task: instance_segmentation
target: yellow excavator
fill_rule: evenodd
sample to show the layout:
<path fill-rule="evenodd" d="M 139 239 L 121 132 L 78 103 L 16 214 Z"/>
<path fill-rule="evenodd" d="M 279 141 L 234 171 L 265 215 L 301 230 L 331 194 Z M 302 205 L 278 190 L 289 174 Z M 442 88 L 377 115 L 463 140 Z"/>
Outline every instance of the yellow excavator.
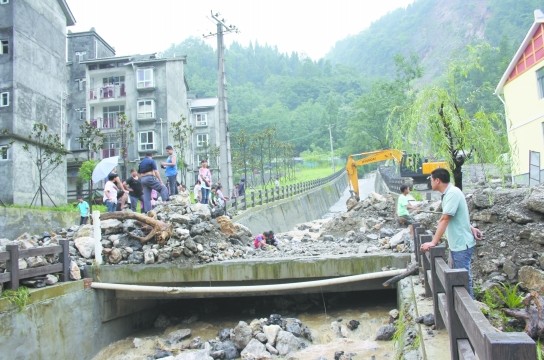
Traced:
<path fill-rule="evenodd" d="M 439 168 L 449 168 L 445 161 L 431 162 L 416 154 L 407 154 L 400 150 L 394 149 L 386 149 L 384 150 L 379 150 L 350 155 L 347 160 L 346 167 L 348 178 L 352 188 L 352 195 L 359 199 L 359 191 L 357 167 L 363 165 L 381 161 L 389 160 L 393 159 L 400 167 L 400 177 L 411 177 L 415 183 L 423 183 L 427 182 L 427 178 L 434 169 Z"/>

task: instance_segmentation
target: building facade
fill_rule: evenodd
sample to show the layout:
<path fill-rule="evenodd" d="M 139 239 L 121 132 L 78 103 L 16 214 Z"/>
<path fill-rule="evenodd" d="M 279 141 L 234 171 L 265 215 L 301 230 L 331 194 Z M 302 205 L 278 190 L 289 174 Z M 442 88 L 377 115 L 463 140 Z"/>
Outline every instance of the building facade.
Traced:
<path fill-rule="evenodd" d="M 541 170 L 544 166 L 544 15 L 540 10 L 536 10 L 534 22 L 502 77 L 495 91 L 504 105 L 509 144 L 512 152 L 512 175 L 515 182 L 523 184 L 533 184 L 541 182 L 544 174 Z"/>
<path fill-rule="evenodd" d="M 66 27 L 74 24 L 75 20 L 64 0 L 0 0 L 0 132 L 0 177 L 1 181 L 0 198 L 4 203 L 29 204 L 34 200 L 39 188 L 40 178 L 33 153 L 41 148 L 39 144 L 28 139 L 34 124 L 39 122 L 46 125 L 51 133 L 59 135 L 61 140 L 65 137 L 67 126 L 65 109 L 68 96 L 67 81 L 68 75 L 65 62 L 66 50 Z M 66 202 L 66 165 L 62 162 L 48 177 L 41 177 L 44 193 L 44 205 L 61 204 Z M 31 150 L 32 154 L 24 150 L 25 143 Z"/>
<path fill-rule="evenodd" d="M 225 184 L 220 167 L 220 136 L 218 106 L 218 98 L 198 98 L 189 100 L 190 116 L 190 124 L 192 128 L 192 132 L 188 146 L 189 154 L 189 172 L 187 181 L 191 186 L 195 183 L 197 178 L 201 160 L 206 159 L 212 173 L 213 183 L 220 181 Z"/>

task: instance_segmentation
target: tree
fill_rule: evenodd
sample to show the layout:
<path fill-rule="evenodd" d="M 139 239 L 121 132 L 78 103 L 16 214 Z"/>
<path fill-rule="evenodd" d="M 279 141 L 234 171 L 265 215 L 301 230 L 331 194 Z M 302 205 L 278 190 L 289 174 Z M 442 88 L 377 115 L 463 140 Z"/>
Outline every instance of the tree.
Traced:
<path fill-rule="evenodd" d="M 120 144 L 119 155 L 123 162 L 121 174 L 123 179 L 127 178 L 128 156 L 128 143 L 134 139 L 134 133 L 132 128 L 132 124 L 129 120 L 125 113 L 121 113 L 123 114 L 119 114 L 118 123 L 118 127 L 116 131 L 116 135 L 118 139 Z"/>
<path fill-rule="evenodd" d="M 34 205 L 39 195 L 40 205 L 44 207 L 44 201 L 43 199 L 44 193 L 56 208 L 56 205 L 45 188 L 44 183 L 45 179 L 64 161 L 64 156 L 68 153 L 61 141 L 59 135 L 50 133 L 47 125 L 43 123 L 33 123 L 31 134 L 28 137 L 28 142 L 23 145 L 23 149 L 28 153 L 38 171 L 38 188 L 31 202 L 30 206 Z"/>
<path fill-rule="evenodd" d="M 379 80 L 374 82 L 369 91 L 356 100 L 354 106 L 355 114 L 348 122 L 348 127 L 349 131 L 347 136 L 350 153 L 357 153 L 363 151 L 369 151 L 380 149 L 391 148 L 390 140 L 387 135 L 387 123 L 389 118 L 396 108 L 404 108 L 412 99 L 412 83 L 422 76 L 422 70 L 418 57 L 414 55 L 406 58 L 397 54 L 394 58 L 396 69 L 396 76 L 394 80 Z"/>
<path fill-rule="evenodd" d="M 243 173 L 243 178 L 247 180 L 248 170 L 248 166 L 250 162 L 251 153 L 250 150 L 250 137 L 245 130 L 241 129 L 234 137 L 233 162 L 235 168 L 241 169 Z"/>
<path fill-rule="evenodd" d="M 105 136 L 97 127 L 91 125 L 90 121 L 84 121 L 80 126 L 80 136 L 78 140 L 82 148 L 87 149 L 87 159 L 90 160 L 91 158 L 91 153 L 100 151 L 103 145 Z"/>
<path fill-rule="evenodd" d="M 177 142 L 177 146 L 178 158 L 177 156 L 178 163 L 177 165 L 181 172 L 181 177 L 185 182 L 187 170 L 187 165 L 185 162 L 185 150 L 187 142 L 191 135 L 194 129 L 187 121 L 187 119 L 182 115 L 180 115 L 179 121 L 171 123 L 171 131 L 173 135 L 173 139 Z"/>
<path fill-rule="evenodd" d="M 92 211 L 92 205 L 93 203 L 92 198 L 93 194 L 92 181 L 92 174 L 94 169 L 98 163 L 98 161 L 89 159 L 89 160 L 83 162 L 80 167 L 78 174 L 78 176 L 81 180 L 86 182 L 89 184 L 88 203 L 89 203 L 91 208 L 91 213 Z"/>
<path fill-rule="evenodd" d="M 433 154 L 437 157 L 444 158 L 448 163 L 453 174 L 455 185 L 462 190 L 462 167 L 469 158 L 473 157 L 480 162 L 496 162 L 498 157 L 506 149 L 504 126 L 500 115 L 493 112 L 486 112 L 481 108 L 474 112 L 467 111 L 468 101 L 459 96 L 461 85 L 460 80 L 484 70 L 480 63 L 478 54 L 469 52 L 469 56 L 462 61 L 455 61 L 450 64 L 444 85 L 427 87 L 418 93 L 416 99 L 410 106 L 395 113 L 389 118 L 388 129 L 394 144 L 399 148 L 423 154 Z M 479 90 L 474 87 L 473 91 Z"/>

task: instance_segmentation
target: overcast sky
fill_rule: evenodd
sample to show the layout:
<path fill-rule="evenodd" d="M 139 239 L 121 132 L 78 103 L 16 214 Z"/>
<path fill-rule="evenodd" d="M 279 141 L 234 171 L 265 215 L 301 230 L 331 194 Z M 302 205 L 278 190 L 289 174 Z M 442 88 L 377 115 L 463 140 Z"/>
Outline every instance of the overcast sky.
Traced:
<path fill-rule="evenodd" d="M 174 0 L 66 0 L 76 20 L 76 25 L 68 28 L 73 32 L 87 31 L 93 26 L 101 37 L 116 49 L 117 55 L 139 54 L 165 51 L 171 44 L 178 43 L 191 36 L 200 36 L 216 31 L 216 26 L 210 15 L 211 11 L 220 13 L 220 17 L 229 25 L 236 25 L 241 33 L 225 35 L 226 44 L 236 41 L 245 46 L 251 41 L 278 47 L 280 52 L 305 54 L 315 60 L 321 58 L 334 46 L 335 42 L 366 29 L 374 21 L 396 8 L 405 7 L 415 0 L 339 0 L 335 1 L 315 0 L 196 0 L 190 1 Z M 213 37 L 207 40 L 215 49 L 216 41 Z"/>

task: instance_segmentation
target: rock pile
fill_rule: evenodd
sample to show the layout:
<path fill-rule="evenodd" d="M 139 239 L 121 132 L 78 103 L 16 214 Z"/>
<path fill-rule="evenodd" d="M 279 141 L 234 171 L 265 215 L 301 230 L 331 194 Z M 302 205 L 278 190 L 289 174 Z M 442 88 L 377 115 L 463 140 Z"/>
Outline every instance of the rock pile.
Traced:
<path fill-rule="evenodd" d="M 105 220 L 101 222 L 102 232 L 102 256 L 105 264 L 149 264 L 170 262 L 187 263 L 207 263 L 232 259 L 293 257 L 390 252 L 409 252 L 413 250 L 408 230 L 397 222 L 395 214 L 395 197 L 373 193 L 369 197 L 357 203 L 348 211 L 329 219 L 323 219 L 298 225 L 295 230 L 275 235 L 279 243 L 278 247 L 269 246 L 263 250 L 253 248 L 252 239 L 255 234 L 241 224 L 234 223 L 226 216 L 212 218 L 209 207 L 199 204 L 190 204 L 187 197 L 177 196 L 170 202 L 158 205 L 155 209 L 157 219 L 172 225 L 172 236 L 163 246 L 152 241 L 144 244 L 129 235 L 144 236 L 145 228 L 135 220 Z M 485 240 L 479 241 L 473 267 L 476 280 L 485 286 L 498 282 L 522 282 L 524 288 L 544 291 L 544 185 L 532 188 L 481 187 L 467 195 L 472 223 L 484 231 Z M 40 246 L 56 245 L 60 239 L 70 239 L 70 255 L 79 269 L 94 262 L 94 243 L 91 225 L 81 226 L 77 226 L 33 236 L 25 234 L 15 240 L 0 239 L 0 251 L 5 251 L 5 245 L 15 243 L 22 249 Z M 439 215 L 432 212 L 440 210 L 440 201 L 425 204 L 422 212 L 415 215 L 415 219 L 432 232 L 435 228 Z M 21 259 L 19 263 L 21 269 L 59 261 L 56 256 Z M 6 263 L 0 263 L 0 271 L 6 271 Z M 257 231 L 265 231 L 270 229 L 253 229 Z"/>

